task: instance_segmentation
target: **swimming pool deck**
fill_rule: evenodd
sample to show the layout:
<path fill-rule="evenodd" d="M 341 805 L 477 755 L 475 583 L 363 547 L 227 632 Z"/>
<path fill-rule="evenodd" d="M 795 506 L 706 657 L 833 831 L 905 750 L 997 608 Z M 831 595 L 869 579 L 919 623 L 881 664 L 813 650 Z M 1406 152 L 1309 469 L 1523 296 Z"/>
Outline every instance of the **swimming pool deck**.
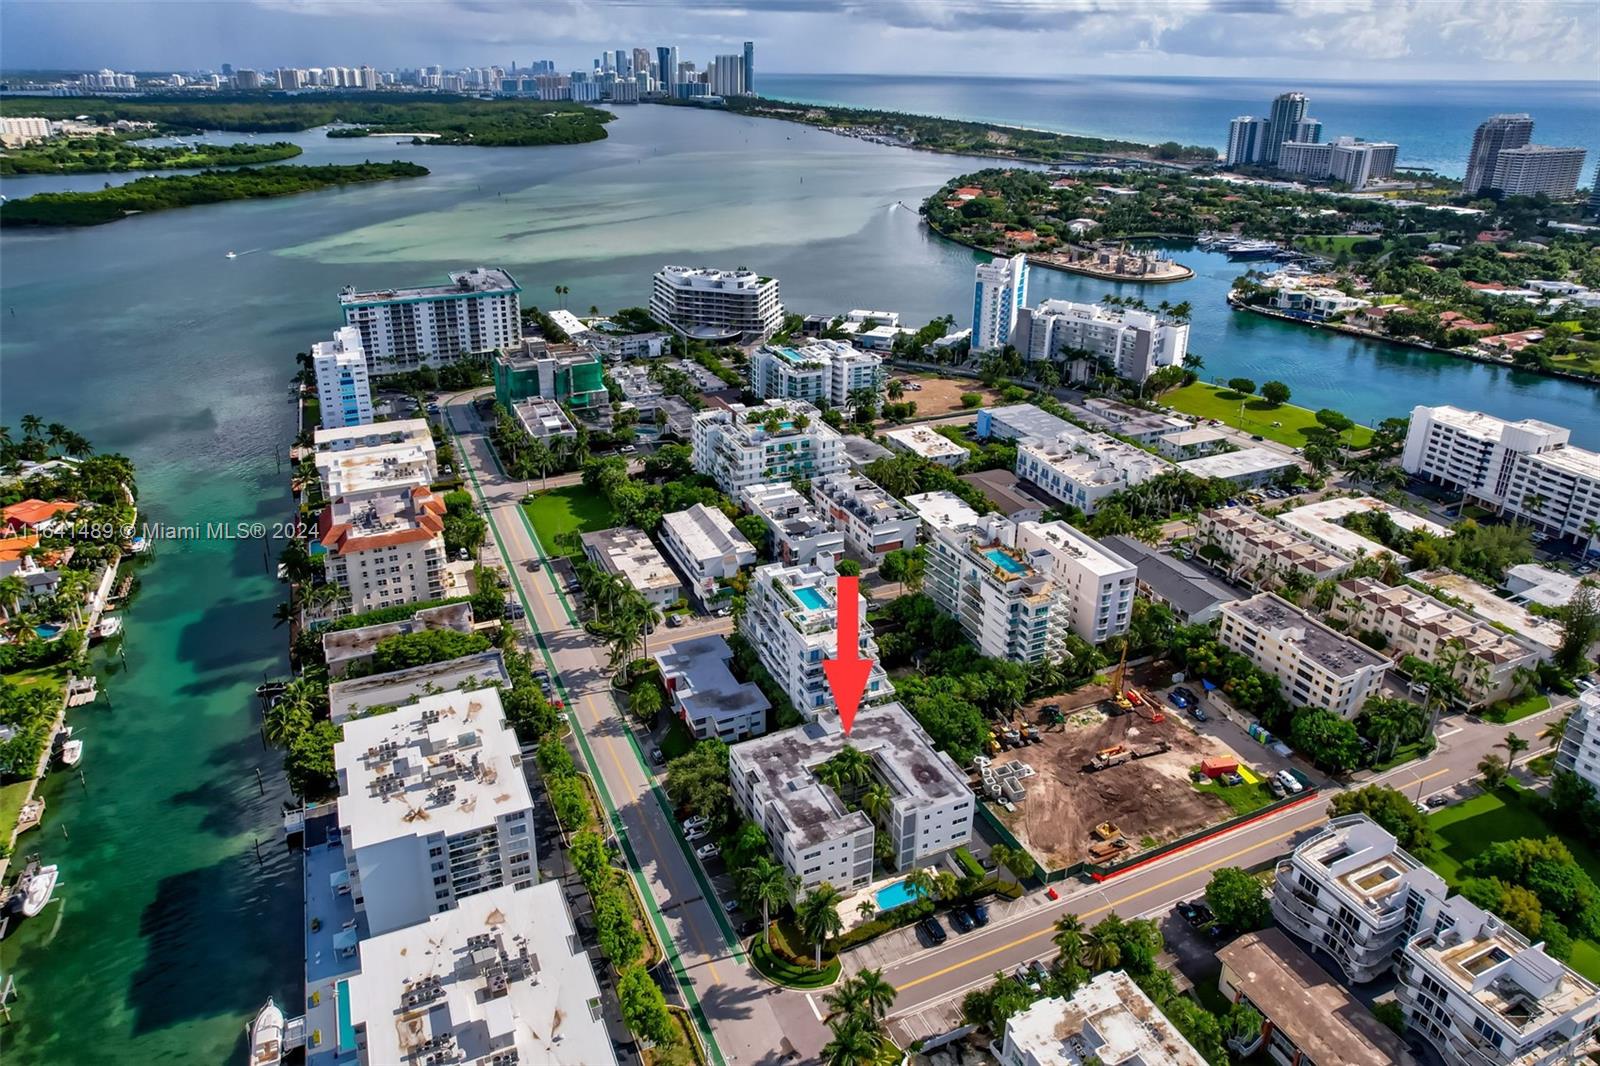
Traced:
<path fill-rule="evenodd" d="M 364 917 L 358 919 L 350 894 L 336 892 L 332 880 L 345 870 L 345 856 L 339 843 L 328 844 L 330 828 L 337 841 L 337 820 L 330 809 L 329 815 L 307 819 L 303 856 L 305 912 L 305 990 L 303 1002 L 307 1039 L 306 1066 L 340 1066 L 358 1061 L 356 1048 L 338 1046 L 337 1037 L 339 1030 L 338 991 L 339 980 L 360 970 L 359 952 L 341 958 L 333 940 L 353 919 L 362 938 L 368 935 Z"/>

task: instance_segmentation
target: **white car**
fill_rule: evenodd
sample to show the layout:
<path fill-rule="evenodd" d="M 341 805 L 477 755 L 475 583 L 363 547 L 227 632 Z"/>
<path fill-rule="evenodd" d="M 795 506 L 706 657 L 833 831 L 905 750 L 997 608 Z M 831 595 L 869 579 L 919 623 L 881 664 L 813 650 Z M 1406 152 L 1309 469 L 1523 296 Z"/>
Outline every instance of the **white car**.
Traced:
<path fill-rule="evenodd" d="M 697 849 L 695 853 L 697 857 L 702 860 L 707 860 L 716 856 L 720 853 L 717 845 L 713 843 L 707 844 Z"/>
<path fill-rule="evenodd" d="M 708 835 L 708 830 L 703 827 L 687 830 L 684 835 L 686 841 L 691 843 Z"/>
<path fill-rule="evenodd" d="M 705 816 L 695 815 L 684 820 L 682 824 L 685 831 L 694 831 L 702 828 L 707 825 L 707 820 Z"/>

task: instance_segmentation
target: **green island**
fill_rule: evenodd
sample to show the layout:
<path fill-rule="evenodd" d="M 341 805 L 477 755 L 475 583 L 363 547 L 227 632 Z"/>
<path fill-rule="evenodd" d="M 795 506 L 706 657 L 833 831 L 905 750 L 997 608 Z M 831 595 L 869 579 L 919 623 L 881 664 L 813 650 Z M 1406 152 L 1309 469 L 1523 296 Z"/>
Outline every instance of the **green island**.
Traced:
<path fill-rule="evenodd" d="M 228 171 L 205 171 L 200 174 L 143 178 L 121 186 L 82 192 L 41 193 L 0 204 L 0 226 L 89 226 L 113 222 L 131 214 L 243 199 L 277 197 L 337 186 L 427 175 L 428 169 L 413 163 L 397 162 L 315 167 L 277 166 Z"/>
<path fill-rule="evenodd" d="M 277 162 L 299 156 L 303 151 L 299 146 L 286 142 L 263 144 L 238 143 L 230 145 L 156 146 L 143 144 L 129 136 L 100 135 L 91 137 L 63 137 L 0 153 L 0 176 L 81 173 L 106 173 L 142 170 L 224 167 L 254 165 Z"/>
<path fill-rule="evenodd" d="M 362 136 L 382 133 L 433 134 L 430 143 L 494 146 L 532 146 L 585 143 L 606 138 L 604 125 L 615 117 L 609 112 L 581 104 L 514 99 L 492 100 L 445 96 L 425 97 L 404 93 L 359 93 L 289 97 L 261 94 L 235 94 L 200 100 L 152 95 L 130 100 L 92 97 L 0 101 L 0 115 L 40 115 L 54 120 L 84 115 L 99 123 L 120 120 L 152 122 L 163 132 L 184 134 L 219 129 L 258 133 L 296 132 L 327 125 L 340 125 L 329 136 Z"/>
<path fill-rule="evenodd" d="M 943 153 L 997 156 L 1030 162 L 1059 162 L 1091 156 L 1110 156 L 1192 162 L 1214 162 L 1217 154 L 1213 148 L 1168 142 L 1158 145 L 1053 132 L 996 124 L 890 111 L 797 103 L 760 97 L 726 97 L 723 108 L 732 113 L 790 121 L 896 145 Z M 650 102 L 681 106 L 700 106 L 691 101 L 663 100 Z"/>

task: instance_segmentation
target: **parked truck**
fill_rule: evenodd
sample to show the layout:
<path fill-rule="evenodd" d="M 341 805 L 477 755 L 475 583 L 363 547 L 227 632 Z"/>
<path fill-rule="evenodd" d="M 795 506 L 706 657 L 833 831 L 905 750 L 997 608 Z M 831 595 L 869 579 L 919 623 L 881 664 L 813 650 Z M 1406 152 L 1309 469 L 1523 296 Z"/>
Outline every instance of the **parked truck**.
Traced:
<path fill-rule="evenodd" d="M 1133 751 L 1121 744 L 1098 751 L 1085 768 L 1092 772 L 1096 772 L 1125 763 L 1133 758 Z"/>

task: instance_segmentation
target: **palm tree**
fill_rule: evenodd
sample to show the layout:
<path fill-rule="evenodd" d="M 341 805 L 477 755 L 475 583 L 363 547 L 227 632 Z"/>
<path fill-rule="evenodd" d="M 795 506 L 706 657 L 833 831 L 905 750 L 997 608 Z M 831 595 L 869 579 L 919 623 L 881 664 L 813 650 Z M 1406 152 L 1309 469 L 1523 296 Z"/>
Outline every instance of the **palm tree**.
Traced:
<path fill-rule="evenodd" d="M 865 1014 L 865 1001 L 862 986 L 852 977 L 843 981 L 831 992 L 825 996 L 825 1003 L 829 1011 L 825 1021 L 831 1022 L 837 1018 L 852 1019 L 859 1013 Z"/>
<path fill-rule="evenodd" d="M 881 970 L 864 969 L 855 976 L 854 980 L 859 990 L 861 1003 L 870 1018 L 880 1021 L 886 1017 L 897 996 L 896 989 L 885 980 Z"/>
<path fill-rule="evenodd" d="M 835 1036 L 821 1050 L 823 1066 L 868 1066 L 876 1060 L 880 1049 L 879 1037 L 857 1021 L 851 1020 L 833 1030 Z"/>
<path fill-rule="evenodd" d="M 64 424 L 57 422 L 52 422 L 45 428 L 46 442 L 59 453 L 63 443 L 70 431 Z"/>
<path fill-rule="evenodd" d="M 556 456 L 549 446 L 542 440 L 534 440 L 529 443 L 524 454 L 524 461 L 528 467 L 540 476 L 542 481 L 541 488 L 548 489 L 548 474 L 557 464 Z"/>
<path fill-rule="evenodd" d="M 286 691 L 283 696 L 273 703 L 263 714 L 262 734 L 264 739 L 273 746 L 285 746 L 290 739 L 303 733 L 312 727 L 313 717 L 311 709 L 301 700 L 294 698 Z"/>
<path fill-rule="evenodd" d="M 913 898 L 922 899 L 935 899 L 936 887 L 934 878 L 927 868 L 920 867 L 911 871 L 904 880 L 904 885 Z"/>
<path fill-rule="evenodd" d="M 764 936 L 770 949 L 770 907 L 791 901 L 798 879 L 788 874 L 783 867 L 764 857 L 759 857 L 746 875 L 743 884 L 746 903 L 759 905 L 762 911 Z"/>
<path fill-rule="evenodd" d="M 19 420 L 25 440 L 33 440 L 39 436 L 45 422 L 35 414 L 26 414 Z"/>
<path fill-rule="evenodd" d="M 1119 942 L 1095 927 L 1086 931 L 1083 937 L 1083 963 L 1091 971 L 1097 973 L 1113 969 L 1121 962 Z"/>
<path fill-rule="evenodd" d="M 870 898 L 863 898 L 857 905 L 856 909 L 858 914 L 864 919 L 871 919 L 878 909 L 875 904 Z"/>
<path fill-rule="evenodd" d="M 1509 766 L 1514 766 L 1518 755 L 1530 747 L 1530 742 L 1515 733 L 1508 733 L 1499 746 L 1505 747 L 1508 753 L 1506 761 Z"/>
<path fill-rule="evenodd" d="M 796 908 L 796 919 L 801 933 L 813 942 L 815 951 L 815 968 L 820 970 L 822 966 L 822 952 L 826 940 L 842 931 L 843 921 L 836 908 L 842 897 L 841 893 L 827 882 L 823 882 L 805 896 Z"/>
<path fill-rule="evenodd" d="M 28 595 L 28 587 L 26 583 L 21 577 L 14 575 L 9 575 L 0 579 L 0 613 L 5 614 L 8 618 L 13 614 Z"/>
<path fill-rule="evenodd" d="M 1074 963 L 1082 957 L 1084 927 L 1080 918 L 1074 914 L 1065 914 L 1054 924 L 1055 932 L 1051 940 L 1058 949 L 1061 959 Z"/>
<path fill-rule="evenodd" d="M 868 816 L 876 821 L 887 813 L 892 803 L 892 797 L 888 788 L 880 782 L 871 785 L 863 792 L 859 800 L 861 808 Z"/>

